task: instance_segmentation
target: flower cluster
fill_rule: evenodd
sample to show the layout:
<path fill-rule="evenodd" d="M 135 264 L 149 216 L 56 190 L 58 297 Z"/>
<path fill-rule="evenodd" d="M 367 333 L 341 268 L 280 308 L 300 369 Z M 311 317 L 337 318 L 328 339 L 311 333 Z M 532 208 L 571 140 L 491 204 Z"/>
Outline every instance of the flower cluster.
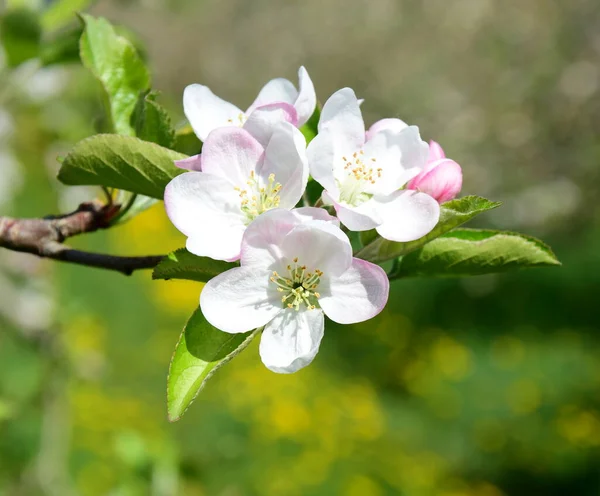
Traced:
<path fill-rule="evenodd" d="M 264 326 L 259 352 L 266 367 L 278 373 L 291 373 L 309 364 L 316 355 L 324 330 L 324 314 L 337 323 L 348 324 L 364 321 L 377 315 L 387 303 L 390 282 L 382 267 L 354 257 L 350 241 L 345 231 L 376 230 L 379 236 L 392 241 L 404 242 L 418 239 L 432 230 L 439 220 L 440 204 L 457 196 L 462 186 L 461 166 L 446 157 L 440 145 L 432 141 L 429 145 L 421 139 L 418 128 L 395 118 L 379 120 L 366 131 L 358 99 L 349 87 L 335 92 L 322 107 L 316 137 L 308 144 L 299 128 L 306 124 L 317 108 L 315 90 L 307 71 L 300 67 L 298 89 L 286 78 L 268 81 L 246 112 L 214 95 L 206 86 L 195 84 L 184 89 L 184 111 L 199 139 L 203 141 L 202 154 L 175 163 L 188 171 L 172 180 L 165 190 L 165 207 L 170 220 L 187 238 L 187 249 L 194 254 L 232 262 L 239 260 L 239 267 L 226 271 L 207 283 L 200 297 L 201 312 L 212 325 L 227 333 L 242 333 Z M 306 206 L 298 208 L 310 177 L 322 186 L 321 208 Z"/>

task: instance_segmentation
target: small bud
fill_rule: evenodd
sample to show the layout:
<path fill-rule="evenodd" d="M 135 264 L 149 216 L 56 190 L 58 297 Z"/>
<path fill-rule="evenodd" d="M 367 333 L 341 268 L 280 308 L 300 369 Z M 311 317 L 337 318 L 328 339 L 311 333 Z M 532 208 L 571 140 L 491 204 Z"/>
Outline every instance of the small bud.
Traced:
<path fill-rule="evenodd" d="M 462 186 L 462 172 L 461 167 L 457 163 L 449 159 L 444 158 L 428 163 L 424 170 L 410 181 L 407 186 L 408 189 L 421 191 L 433 197 L 439 203 L 443 203 L 456 197 L 460 191 Z"/>
<path fill-rule="evenodd" d="M 442 148 L 436 141 L 430 140 L 429 145 L 429 153 L 428 162 L 432 162 L 446 158 L 445 153 Z"/>

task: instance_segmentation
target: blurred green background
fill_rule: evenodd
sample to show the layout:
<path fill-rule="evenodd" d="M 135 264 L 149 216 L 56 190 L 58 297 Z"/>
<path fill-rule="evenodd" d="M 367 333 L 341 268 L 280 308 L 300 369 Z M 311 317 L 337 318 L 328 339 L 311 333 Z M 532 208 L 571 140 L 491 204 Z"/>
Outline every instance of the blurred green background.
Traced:
<path fill-rule="evenodd" d="M 597 0 L 287 0 L 102 0 L 89 10 L 129 29 L 144 49 L 163 103 L 177 122 L 184 123 L 180 96 L 185 85 L 199 81 L 244 109 L 267 79 L 282 76 L 294 81 L 298 66 L 306 65 L 322 103 L 336 89 L 350 85 L 363 99 L 366 122 L 393 115 L 420 126 L 424 139 L 435 139 L 464 167 L 464 194 L 478 194 L 505 203 L 472 225 L 522 231 L 542 238 L 553 246 L 564 267 L 466 279 L 396 281 L 387 310 L 374 320 L 353 327 L 328 324 L 320 352 L 311 366 L 291 376 L 274 375 L 260 364 L 256 343 L 216 375 L 183 419 L 175 425 L 166 422 L 166 377 L 170 357 L 184 322 L 197 304 L 200 285 L 182 282 L 152 282 L 148 271 L 130 277 L 39 260 L 34 257 L 0 250 L 0 496 L 51 495 L 384 496 L 600 495 L 600 202 L 600 5 Z M 7 55 L 0 55 L 0 215 L 35 216 L 65 212 L 98 195 L 94 188 L 65 188 L 56 181 L 57 161 L 78 140 L 95 133 L 102 107 L 99 84 L 78 64 L 42 66 L 35 59 L 10 70 Z M 79 247 L 120 254 L 163 253 L 184 245 L 158 205 L 122 227 L 72 240 Z M 72 10 L 86 8 L 86 0 L 6 0 L 5 8 L 46 9 L 43 27 L 74 21 Z M 17 34 L 33 29 L 24 21 Z"/>

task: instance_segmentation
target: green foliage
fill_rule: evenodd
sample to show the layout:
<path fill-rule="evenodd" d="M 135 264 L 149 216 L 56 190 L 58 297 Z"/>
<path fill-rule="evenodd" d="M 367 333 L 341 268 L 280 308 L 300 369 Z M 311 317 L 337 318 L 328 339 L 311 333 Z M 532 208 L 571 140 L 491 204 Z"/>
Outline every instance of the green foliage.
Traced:
<path fill-rule="evenodd" d="M 174 149 L 180 152 L 191 156 L 196 155 L 200 153 L 202 148 L 202 142 L 198 139 L 190 125 L 186 125 L 186 126 L 176 132 L 175 141 L 176 139 L 175 147 Z"/>
<path fill-rule="evenodd" d="M 229 262 L 214 260 L 207 257 L 200 257 L 192 254 L 183 247 L 170 254 L 155 267 L 152 277 L 154 279 L 183 279 L 202 282 L 205 282 L 225 271 L 238 266 L 238 264 Z"/>
<path fill-rule="evenodd" d="M 175 142 L 175 133 L 172 127 L 170 118 L 166 110 L 155 101 L 157 94 L 156 92 L 141 92 L 131 118 L 131 126 L 134 128 L 136 136 L 143 140 L 155 143 L 167 148 L 174 148 Z"/>
<path fill-rule="evenodd" d="M 185 155 L 133 137 L 107 134 L 100 134 L 80 141 L 64 159 L 57 178 L 66 185 L 95 185 L 122 189 L 162 200 L 165 187 L 171 179 L 185 171 L 174 166 L 173 162 L 187 157 Z"/>
<path fill-rule="evenodd" d="M 0 40 L 6 53 L 7 63 L 9 67 L 14 67 L 30 59 L 37 57 L 40 49 L 40 44 L 42 33 L 37 14 L 32 10 L 22 7 L 8 10 L 0 16 Z"/>
<path fill-rule="evenodd" d="M 168 407 L 168 417 L 171 422 L 178 421 L 214 373 L 247 347 L 254 337 L 260 330 L 237 334 L 230 334 L 220 331 L 212 326 L 207 322 L 199 307 L 188 321 L 182 333 L 171 362 L 168 379 L 167 395 Z"/>
<path fill-rule="evenodd" d="M 309 119 L 300 129 L 304 136 L 306 140 L 307 144 L 317 135 L 318 131 L 318 125 L 320 117 L 320 108 L 318 103 L 312 115 Z"/>
<path fill-rule="evenodd" d="M 81 26 L 75 26 L 70 28 L 62 30 L 43 42 L 39 56 L 42 64 L 46 66 L 56 64 L 64 64 L 68 63 L 79 62 L 79 43 L 83 30 Z"/>
<path fill-rule="evenodd" d="M 551 249 L 541 241 L 531 237 L 516 233 L 488 230 L 466 229 L 456 229 L 428 243 L 420 249 L 412 252 L 401 259 L 399 268 L 394 277 L 426 276 L 445 277 L 478 275 L 501 272 L 522 268 L 560 265 Z"/>
<path fill-rule="evenodd" d="M 361 231 L 359 234 L 360 241 L 362 245 L 362 246 L 366 246 L 376 240 L 379 236 L 376 230 L 372 228 L 372 230 L 365 231 Z"/>
<path fill-rule="evenodd" d="M 496 208 L 501 204 L 498 202 L 492 202 L 484 198 L 476 196 L 468 196 L 463 198 L 457 199 L 443 204 L 441 208 L 440 219 L 435 228 L 428 234 L 417 240 L 403 243 L 393 242 L 382 238 L 378 238 L 360 251 L 357 256 L 366 260 L 379 263 L 405 255 L 421 247 L 432 240 L 468 221 L 483 212 Z"/>
<path fill-rule="evenodd" d="M 73 20 L 74 14 L 76 12 L 80 12 L 86 9 L 91 2 L 91 0 L 58 0 L 50 3 L 48 7 L 43 12 L 41 16 L 41 24 L 45 31 L 59 29 Z"/>
<path fill-rule="evenodd" d="M 131 42 L 116 33 L 112 25 L 106 20 L 102 18 L 95 18 L 85 14 L 81 17 L 85 27 L 84 33 L 80 41 L 80 53 L 82 62 L 95 76 L 101 83 L 105 91 L 112 125 L 115 132 L 131 136 L 135 135 L 135 130 L 130 121 L 140 93 L 147 91 L 150 87 L 150 75 L 145 65 Z"/>

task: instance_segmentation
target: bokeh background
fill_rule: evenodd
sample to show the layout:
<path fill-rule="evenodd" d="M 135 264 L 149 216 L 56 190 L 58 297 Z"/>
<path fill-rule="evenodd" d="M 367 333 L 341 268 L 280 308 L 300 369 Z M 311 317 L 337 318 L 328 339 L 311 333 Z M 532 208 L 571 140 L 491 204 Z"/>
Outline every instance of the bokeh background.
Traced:
<path fill-rule="evenodd" d="M 374 320 L 355 326 L 328 325 L 319 355 L 311 366 L 289 377 L 272 374 L 260 364 L 256 343 L 218 373 L 180 423 L 167 423 L 165 389 L 169 359 L 184 323 L 197 304 L 200 285 L 183 282 L 152 282 L 148 271 L 130 277 L 39 260 L 33 257 L 0 250 L 0 495 L 50 495 L 385 496 L 600 495 L 600 202 L 600 5 L 597 0 L 201 0 L 100 0 L 88 10 L 126 27 L 143 46 L 163 102 L 176 122 L 184 124 L 180 98 L 185 85 L 199 81 L 241 107 L 247 106 L 267 79 L 283 76 L 295 81 L 298 66 L 306 65 L 322 102 L 339 87 L 352 86 L 363 99 L 366 122 L 393 115 L 420 126 L 424 139 L 435 138 L 464 169 L 464 194 L 478 194 L 505 203 L 472 225 L 522 231 L 542 238 L 553 246 L 564 267 L 466 279 L 406 280 L 394 283 L 388 309 Z M 99 86 L 79 64 L 44 67 L 32 60 L 11 71 L 0 54 L 0 215 L 37 216 L 68 211 L 99 193 L 92 188 L 65 188 L 56 181 L 57 161 L 78 140 L 93 134 L 102 108 Z M 79 247 L 121 254 L 161 253 L 183 246 L 184 239 L 169 225 L 160 204 L 122 227 L 72 240 Z M 5 9 L 20 4 L 42 9 L 53 2 L 37 0 L 6 0 Z M 83 10 L 86 0 L 71 0 L 66 7 Z"/>

